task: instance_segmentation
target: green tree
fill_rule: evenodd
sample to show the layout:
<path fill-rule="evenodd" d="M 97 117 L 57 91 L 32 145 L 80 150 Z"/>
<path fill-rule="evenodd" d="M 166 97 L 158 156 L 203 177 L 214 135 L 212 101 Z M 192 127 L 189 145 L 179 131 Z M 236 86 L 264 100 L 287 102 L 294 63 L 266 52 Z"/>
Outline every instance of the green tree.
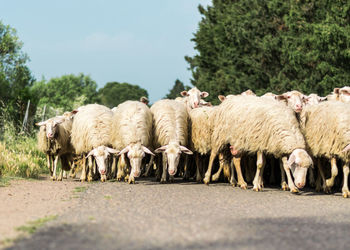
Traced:
<path fill-rule="evenodd" d="M 94 103 L 98 101 L 97 94 L 97 86 L 96 82 L 91 79 L 90 76 L 87 76 L 81 73 L 82 74 L 76 75 L 71 74 L 51 79 L 47 82 L 44 80 L 36 82 L 32 88 L 32 94 L 40 98 L 39 105 L 41 107 L 47 105 L 60 110 L 60 112 L 67 111 L 71 110 L 78 107 L 78 106 L 90 103 Z"/>
<path fill-rule="evenodd" d="M 198 54 L 192 57 L 185 57 L 192 71 L 192 84 L 200 89 L 210 93 L 209 100 L 217 103 L 216 96 L 220 94 L 239 93 L 249 88 L 259 95 L 269 91 L 280 93 L 293 89 L 297 89 L 306 93 L 316 92 L 320 95 L 325 95 L 332 91 L 335 86 L 350 85 L 350 71 L 348 66 L 350 62 L 350 2 L 344 1 L 311 0 L 307 1 L 293 1 L 272 0 L 268 1 L 250 0 L 213 0 L 212 6 L 205 8 L 199 5 L 199 10 L 203 17 L 193 39 Z"/>
<path fill-rule="evenodd" d="M 28 60 L 27 55 L 22 52 L 22 44 L 16 34 L 16 30 L 7 25 L 4 25 L 0 20 L 0 107 L 2 110 L 2 114 L 6 113 L 6 119 L 14 124 L 17 129 L 23 120 L 28 100 L 31 99 L 30 88 L 34 82 L 34 78 L 26 64 Z M 0 122 L 0 127 L 2 127 L 3 118 Z M 33 100 L 35 104 L 35 100 Z"/>
<path fill-rule="evenodd" d="M 103 88 L 99 89 L 98 94 L 99 99 L 101 103 L 102 104 L 111 108 L 115 107 L 121 103 L 128 100 L 138 100 L 141 98 L 140 97 L 144 96 L 148 98 L 148 94 L 146 90 L 142 88 L 137 85 L 133 85 L 128 83 L 110 82 L 108 82 Z"/>
<path fill-rule="evenodd" d="M 175 98 L 180 96 L 180 92 L 185 91 L 183 90 L 188 90 L 189 88 L 188 86 L 184 86 L 183 82 L 178 79 L 177 78 L 173 87 L 165 97 L 165 98 L 170 99 L 175 99 Z"/>

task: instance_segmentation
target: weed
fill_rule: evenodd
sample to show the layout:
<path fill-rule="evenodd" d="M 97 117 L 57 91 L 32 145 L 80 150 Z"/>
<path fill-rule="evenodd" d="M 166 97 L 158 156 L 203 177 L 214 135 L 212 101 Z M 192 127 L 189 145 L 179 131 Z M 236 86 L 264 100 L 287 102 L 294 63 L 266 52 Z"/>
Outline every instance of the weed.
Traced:
<path fill-rule="evenodd" d="M 37 219 L 38 220 L 28 222 L 27 225 L 24 225 L 16 228 L 17 231 L 20 231 L 25 233 L 32 234 L 36 232 L 37 230 L 43 226 L 48 222 L 56 219 L 57 217 L 57 215 L 50 215 L 52 216 L 47 216 L 43 218 Z"/>

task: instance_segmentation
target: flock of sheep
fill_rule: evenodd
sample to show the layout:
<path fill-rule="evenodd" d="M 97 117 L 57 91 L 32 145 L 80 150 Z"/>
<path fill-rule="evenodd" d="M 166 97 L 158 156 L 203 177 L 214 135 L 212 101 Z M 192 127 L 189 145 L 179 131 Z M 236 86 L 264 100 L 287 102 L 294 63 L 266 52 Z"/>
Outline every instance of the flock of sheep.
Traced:
<path fill-rule="evenodd" d="M 154 175 L 162 183 L 173 181 L 176 174 L 182 175 L 185 180 L 193 177 L 199 182 L 217 181 L 220 177 L 226 179 L 233 185 L 246 189 L 247 185 L 246 181 L 252 182 L 254 191 L 261 191 L 265 183 L 275 181 L 276 164 L 280 167 L 281 189 L 297 192 L 306 185 L 308 172 L 310 186 L 315 187 L 317 191 L 330 192 L 338 174 L 337 162 L 342 164 L 343 176 L 342 193 L 343 197 L 350 197 L 348 183 L 350 150 L 350 87 L 334 88 L 334 92 L 324 98 L 312 94 L 307 96 L 297 91 L 292 91 L 279 95 L 268 93 L 259 97 L 249 90 L 239 95 L 218 96 L 222 104 L 214 106 L 202 99 L 210 95 L 195 88 L 181 92 L 182 96 L 174 100 L 166 99 L 157 101 L 149 109 L 147 98 L 142 98 L 138 101 L 127 101 L 112 109 L 96 104 L 90 104 L 39 123 L 38 146 L 47 156 L 47 163 L 53 180 L 62 180 L 65 171 L 71 171 L 71 175 L 75 175 L 77 165 L 82 166 L 80 181 L 91 181 L 97 176 L 103 181 L 115 178 L 133 183 L 136 177 Z M 269 168 L 269 178 L 264 177 L 264 169 L 267 161 Z M 59 159 L 62 167 L 58 178 L 56 171 Z M 213 169 L 218 170 L 212 177 Z"/>

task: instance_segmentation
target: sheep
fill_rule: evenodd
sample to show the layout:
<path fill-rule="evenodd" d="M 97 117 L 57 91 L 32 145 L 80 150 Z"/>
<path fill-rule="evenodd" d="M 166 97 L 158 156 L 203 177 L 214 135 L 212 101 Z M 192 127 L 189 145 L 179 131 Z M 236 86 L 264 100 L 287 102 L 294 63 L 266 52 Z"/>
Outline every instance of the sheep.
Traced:
<path fill-rule="evenodd" d="M 289 187 L 292 192 L 298 192 L 298 188 L 303 188 L 305 184 L 305 178 L 308 167 L 312 166 L 312 160 L 305 150 L 305 141 L 299 129 L 299 124 L 293 111 L 289 108 L 274 101 L 270 101 L 254 96 L 236 96 L 227 99 L 219 105 L 214 124 L 214 128 L 212 136 L 212 148 L 208 168 L 204 180 L 205 185 L 209 183 L 213 161 L 218 152 L 229 143 L 231 152 L 235 161 L 240 161 L 239 154 L 243 152 L 250 154 L 260 152 L 274 155 L 276 157 L 282 157 L 285 170 L 287 174 Z M 261 189 L 262 173 L 261 169 L 264 167 L 264 160 L 262 155 L 258 159 L 257 179 L 256 177 L 253 183 L 256 188 Z M 242 185 L 245 180 L 239 179 L 240 171 L 236 166 L 239 162 L 236 162 L 235 166 L 238 174 L 238 184 Z M 294 177 L 294 184 L 290 172 L 291 171 Z M 286 155 L 290 155 L 288 161 Z"/>
<path fill-rule="evenodd" d="M 118 106 L 113 116 L 112 120 L 111 141 L 114 148 L 119 151 L 118 155 L 128 154 L 127 155 L 130 161 L 131 169 L 128 179 L 128 183 L 135 183 L 135 177 L 139 177 L 141 172 L 141 162 L 146 153 L 152 155 L 154 155 L 148 147 L 152 147 L 152 113 L 146 104 L 138 101 L 126 101 Z"/>
<path fill-rule="evenodd" d="M 185 98 L 181 99 L 177 98 L 176 100 L 180 100 L 183 101 L 186 106 L 188 113 L 191 109 L 196 108 L 198 108 L 200 104 L 201 98 L 205 98 L 210 95 L 209 94 L 208 92 L 202 92 L 195 87 L 187 91 L 183 91 L 179 94 Z"/>
<path fill-rule="evenodd" d="M 194 154 L 187 148 L 186 148 L 188 140 L 188 114 L 184 105 L 179 102 L 174 100 L 164 99 L 152 104 L 151 111 L 153 115 L 154 127 L 154 147 L 160 147 L 155 150 L 155 153 L 162 153 L 163 163 L 163 170 L 161 179 L 161 183 L 166 183 L 167 169 L 172 181 L 175 174 L 176 174 L 181 152 L 188 154 Z"/>
<path fill-rule="evenodd" d="M 72 117 L 76 114 L 77 110 L 70 112 L 66 112 L 64 115 L 55 117 L 42 122 L 36 123 L 40 128 L 38 135 L 38 146 L 39 150 L 43 151 L 47 156 L 47 162 L 50 173 L 52 179 L 61 181 L 63 176 L 63 171 L 67 171 L 70 170 L 70 162 L 72 162 L 72 155 L 74 151 L 70 138 L 72 126 Z M 58 179 L 56 173 L 59 158 L 61 161 L 61 169 Z"/>
<path fill-rule="evenodd" d="M 338 171 L 336 164 L 336 158 L 341 159 L 344 163 L 343 169 L 344 177 L 342 192 L 343 197 L 348 198 L 350 194 L 348 187 L 348 181 L 350 154 L 349 155 L 350 145 L 350 130 L 349 126 L 350 122 L 350 108 L 349 104 L 336 101 L 329 101 L 306 107 L 301 116 L 301 129 L 305 137 L 307 146 L 314 157 L 324 157 L 331 160 L 331 173 L 332 175 L 330 179 L 325 180 L 323 172 L 321 168 L 319 168 L 321 176 L 324 182 L 323 187 L 325 191 L 331 189 Z"/>
<path fill-rule="evenodd" d="M 79 112 L 75 115 L 72 128 L 71 140 L 77 154 L 87 156 L 83 158 L 84 160 L 82 173 L 80 178 L 81 182 L 86 180 L 86 157 L 89 161 L 89 168 L 88 181 L 92 181 L 93 156 L 95 160 L 101 177 L 102 182 L 106 181 L 106 162 L 109 154 L 114 154 L 118 152 L 110 147 L 110 135 L 111 123 L 113 112 L 108 108 L 102 105 L 96 104 L 89 104 L 79 108 Z"/>
<path fill-rule="evenodd" d="M 304 104 L 307 105 L 316 105 L 321 102 L 325 101 L 328 98 L 324 97 L 321 97 L 314 93 L 313 93 L 309 95 L 305 98 L 304 99 Z"/>
<path fill-rule="evenodd" d="M 334 88 L 333 93 L 327 96 L 327 100 L 335 100 L 340 101 L 345 103 L 349 103 L 350 101 L 350 88 L 349 86 L 345 86 L 341 88 Z"/>
<path fill-rule="evenodd" d="M 240 94 L 244 96 L 247 95 L 256 96 L 256 94 L 251 90 L 249 89 L 245 91 Z"/>

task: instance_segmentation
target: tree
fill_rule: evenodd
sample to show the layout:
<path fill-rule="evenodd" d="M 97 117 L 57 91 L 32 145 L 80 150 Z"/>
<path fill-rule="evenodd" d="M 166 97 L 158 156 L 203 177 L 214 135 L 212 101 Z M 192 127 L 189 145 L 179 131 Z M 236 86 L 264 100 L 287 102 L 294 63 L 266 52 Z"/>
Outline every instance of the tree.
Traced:
<path fill-rule="evenodd" d="M 30 88 L 34 82 L 34 78 L 31 73 L 28 67 L 25 65 L 28 60 L 27 55 L 22 52 L 22 44 L 16 34 L 16 30 L 7 25 L 4 25 L 0 20 L 0 109 L 2 106 L 3 112 L 1 113 L 6 113 L 6 117 L 9 122 L 12 122 L 17 129 L 23 120 L 28 100 L 31 99 Z M 3 124 L 0 124 L 1 128 Z"/>
<path fill-rule="evenodd" d="M 248 0 L 231 1 L 227 0 L 213 0 L 213 5 L 206 8 L 199 6 L 199 10 L 203 17 L 193 39 L 198 54 L 192 57 L 185 57 L 192 71 L 192 85 L 211 93 L 208 99 L 216 104 L 216 96 L 220 94 L 236 94 L 252 88 L 259 95 L 269 91 L 280 93 L 293 89 L 297 89 L 307 94 L 314 92 L 320 95 L 325 95 L 332 91 L 334 87 L 339 86 L 350 85 L 350 71 L 348 67 L 350 60 L 350 1 L 328 1 L 324 0 L 292 1 L 272 0 L 268 1 Z"/>
<path fill-rule="evenodd" d="M 188 90 L 189 88 L 188 86 L 184 86 L 183 82 L 182 82 L 178 79 L 177 78 L 173 87 L 165 97 L 165 98 L 170 99 L 175 99 L 175 98 L 180 96 L 180 92 L 185 91 L 183 90 Z"/>
<path fill-rule="evenodd" d="M 137 85 L 133 85 L 128 83 L 110 82 L 108 82 L 103 88 L 99 89 L 98 94 L 99 99 L 101 103 L 102 104 L 111 108 L 115 107 L 121 103 L 128 100 L 138 100 L 141 98 L 140 97 L 144 96 L 148 98 L 148 94 L 146 90 L 142 88 Z"/>
<path fill-rule="evenodd" d="M 33 95 L 37 96 L 40 100 L 38 105 L 41 107 L 47 105 L 57 109 L 61 112 L 65 111 L 69 111 L 82 105 L 90 103 L 94 103 L 98 101 L 97 94 L 97 86 L 96 82 L 91 79 L 90 76 L 87 76 L 82 73 L 76 76 L 72 74 L 66 75 L 59 77 L 50 79 L 46 84 L 45 80 L 40 81 L 36 82 L 32 89 Z"/>

